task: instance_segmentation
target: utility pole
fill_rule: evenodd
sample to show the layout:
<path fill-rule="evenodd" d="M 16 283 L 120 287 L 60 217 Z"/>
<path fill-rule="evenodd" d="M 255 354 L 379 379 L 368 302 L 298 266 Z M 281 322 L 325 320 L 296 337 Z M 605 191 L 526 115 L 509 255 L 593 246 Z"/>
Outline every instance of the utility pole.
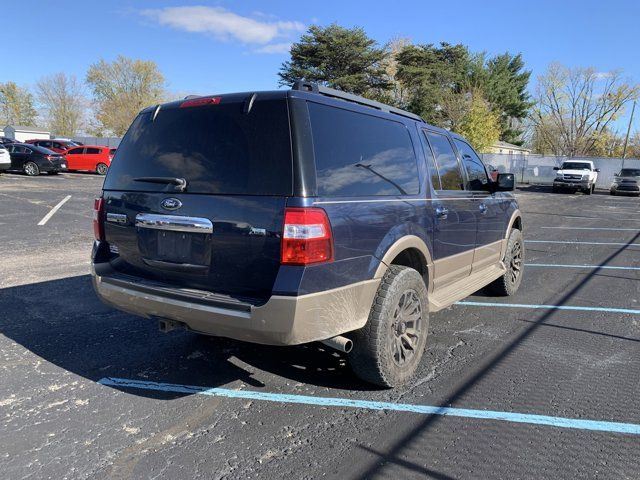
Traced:
<path fill-rule="evenodd" d="M 625 159 L 629 136 L 635 109 L 636 105 L 636 101 L 634 99 L 634 101 L 630 118 L 626 135 L 623 149 L 622 160 L 622 164 L 621 169 L 625 168 L 624 167 Z"/>

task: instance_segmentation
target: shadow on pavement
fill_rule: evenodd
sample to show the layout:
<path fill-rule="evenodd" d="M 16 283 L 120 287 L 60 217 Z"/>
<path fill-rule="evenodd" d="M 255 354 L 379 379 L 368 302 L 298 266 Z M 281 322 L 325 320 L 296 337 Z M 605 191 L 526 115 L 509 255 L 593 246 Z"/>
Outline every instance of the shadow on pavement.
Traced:
<path fill-rule="evenodd" d="M 244 343 L 227 339 L 208 337 L 185 331 L 174 331 L 167 334 L 158 331 L 156 322 L 117 311 L 101 303 L 94 294 L 89 275 L 83 275 L 63 279 L 7 288 L 0 290 L 0 332 L 48 362 L 93 381 L 106 377 L 117 377 L 210 387 L 224 386 L 239 380 L 253 387 L 259 388 L 267 386 L 252 375 L 258 369 L 297 382 L 338 389 L 372 390 L 372 386 L 359 381 L 351 372 L 344 357 L 337 352 L 318 344 L 289 347 L 275 347 Z M 154 398 L 176 398 L 184 395 L 180 394 L 127 389 L 129 394 Z"/>

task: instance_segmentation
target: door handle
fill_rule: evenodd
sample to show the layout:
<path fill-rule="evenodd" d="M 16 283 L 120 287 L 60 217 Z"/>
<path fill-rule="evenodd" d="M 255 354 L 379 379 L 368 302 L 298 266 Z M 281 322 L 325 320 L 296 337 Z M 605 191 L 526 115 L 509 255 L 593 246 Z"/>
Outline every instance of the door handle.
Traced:
<path fill-rule="evenodd" d="M 487 206 L 483 203 L 482 202 L 479 206 L 480 213 L 482 214 L 486 214 L 487 210 Z"/>
<path fill-rule="evenodd" d="M 449 211 L 446 207 L 442 206 L 437 206 L 435 212 L 437 216 L 438 217 L 442 219 L 447 219 Z"/>

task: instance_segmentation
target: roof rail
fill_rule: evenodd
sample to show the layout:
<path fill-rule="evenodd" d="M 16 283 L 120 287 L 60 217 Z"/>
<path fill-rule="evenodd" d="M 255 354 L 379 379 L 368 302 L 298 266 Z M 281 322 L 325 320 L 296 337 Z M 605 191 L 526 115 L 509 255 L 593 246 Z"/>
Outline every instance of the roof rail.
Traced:
<path fill-rule="evenodd" d="M 344 100 L 361 105 L 370 107 L 382 111 L 402 116 L 425 123 L 424 119 L 417 115 L 410 112 L 359 96 L 320 85 L 314 82 L 310 82 L 299 80 L 292 85 L 292 90 L 302 91 L 306 91 Z"/>

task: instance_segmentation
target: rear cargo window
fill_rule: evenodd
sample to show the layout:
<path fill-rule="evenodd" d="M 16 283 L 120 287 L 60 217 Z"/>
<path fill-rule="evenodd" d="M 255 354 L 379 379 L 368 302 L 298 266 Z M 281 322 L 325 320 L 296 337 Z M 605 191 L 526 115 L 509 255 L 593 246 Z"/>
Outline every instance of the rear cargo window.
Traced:
<path fill-rule="evenodd" d="M 322 196 L 367 196 L 415 194 L 419 192 L 419 184 L 416 159 L 411 138 L 407 129 L 402 123 L 319 104 L 308 102 L 311 121 L 317 174 L 318 194 Z"/>
<path fill-rule="evenodd" d="M 153 112 L 146 112 L 136 118 L 118 148 L 104 184 L 104 190 L 169 191 L 167 185 L 135 181 L 139 177 L 171 177 L 184 178 L 187 182 L 186 193 L 266 195 L 290 195 L 292 191 L 292 156 L 287 105 L 285 99 L 275 100 L 256 100 L 248 114 L 243 112 L 244 102 L 225 103 L 224 96 L 220 104 L 182 108 L 174 107 L 161 109 L 153 121 Z"/>

